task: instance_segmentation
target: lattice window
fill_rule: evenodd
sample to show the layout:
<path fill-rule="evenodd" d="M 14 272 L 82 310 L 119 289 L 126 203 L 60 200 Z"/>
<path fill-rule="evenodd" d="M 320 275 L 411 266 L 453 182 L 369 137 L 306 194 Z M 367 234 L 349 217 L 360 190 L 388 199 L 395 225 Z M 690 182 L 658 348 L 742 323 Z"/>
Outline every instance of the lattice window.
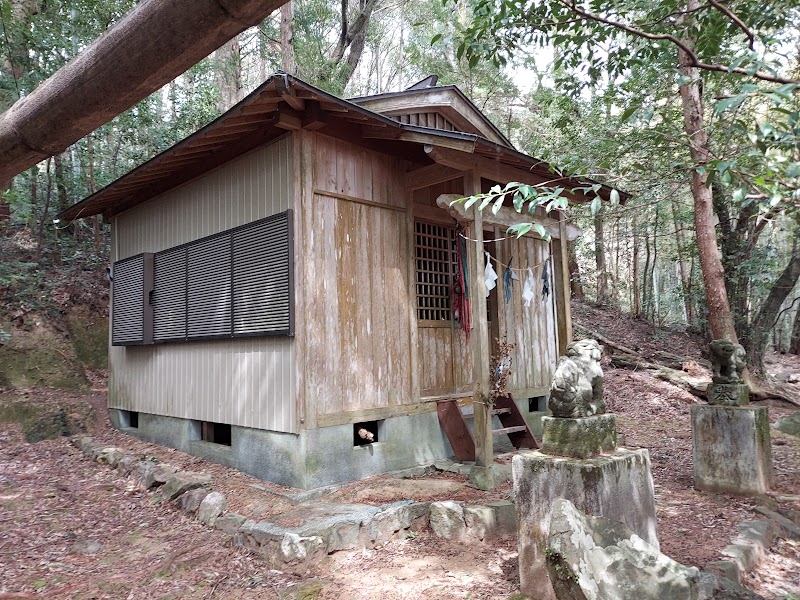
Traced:
<path fill-rule="evenodd" d="M 440 321 L 452 321 L 452 311 L 451 306 L 453 275 L 457 269 L 455 229 L 416 221 L 415 225 L 416 239 L 416 267 L 417 315 L 419 320 Z"/>

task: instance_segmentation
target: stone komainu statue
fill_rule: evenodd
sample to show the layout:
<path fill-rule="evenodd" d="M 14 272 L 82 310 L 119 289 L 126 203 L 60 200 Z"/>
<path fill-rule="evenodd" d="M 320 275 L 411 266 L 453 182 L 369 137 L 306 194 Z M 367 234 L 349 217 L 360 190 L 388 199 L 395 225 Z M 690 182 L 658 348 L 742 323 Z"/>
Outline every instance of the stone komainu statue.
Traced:
<path fill-rule="evenodd" d="M 744 348 L 738 344 L 734 344 L 727 340 L 722 339 L 712 341 L 710 345 L 712 368 L 712 382 L 718 384 L 738 384 L 743 383 L 742 372 L 746 364 L 746 356 Z"/>
<path fill-rule="evenodd" d="M 603 373 L 599 363 L 603 349 L 597 341 L 591 338 L 570 343 L 567 347 L 565 356 L 560 357 L 550 391 L 550 396 L 548 405 L 554 417 L 577 418 L 606 413 L 606 408 L 603 398 Z"/>

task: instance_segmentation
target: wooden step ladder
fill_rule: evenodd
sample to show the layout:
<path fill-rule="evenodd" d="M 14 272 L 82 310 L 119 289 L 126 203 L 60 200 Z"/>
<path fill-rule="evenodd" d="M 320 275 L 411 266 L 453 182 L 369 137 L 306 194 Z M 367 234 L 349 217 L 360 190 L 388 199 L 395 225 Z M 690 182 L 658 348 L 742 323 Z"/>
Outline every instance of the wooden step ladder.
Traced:
<path fill-rule="evenodd" d="M 468 426 L 467 419 L 474 418 L 474 414 L 464 414 L 461 409 L 456 398 L 437 400 L 437 411 L 440 424 L 448 439 L 458 461 L 475 461 L 475 443 L 473 435 Z M 524 417 L 511 397 L 501 397 L 496 399 L 491 413 L 500 420 L 502 427 L 492 431 L 493 435 L 507 435 L 513 446 L 518 449 L 537 449 L 538 445 Z"/>

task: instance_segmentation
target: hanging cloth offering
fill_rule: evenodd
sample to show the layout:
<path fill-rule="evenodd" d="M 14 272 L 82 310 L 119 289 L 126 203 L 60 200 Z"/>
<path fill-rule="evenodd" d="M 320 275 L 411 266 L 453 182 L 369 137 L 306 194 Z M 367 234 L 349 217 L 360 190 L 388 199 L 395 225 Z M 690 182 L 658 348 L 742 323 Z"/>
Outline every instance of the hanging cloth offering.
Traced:
<path fill-rule="evenodd" d="M 496 288 L 496 281 L 498 280 L 498 276 L 495 271 L 491 263 L 491 257 L 489 252 L 485 252 L 486 261 L 486 265 L 484 274 L 486 289 L 486 296 L 488 297 L 492 289 Z"/>
<path fill-rule="evenodd" d="M 503 280 L 505 292 L 506 303 L 509 303 L 511 298 L 512 292 L 512 284 L 513 280 L 519 280 L 519 278 L 516 274 L 511 267 L 513 260 L 513 255 L 510 259 L 503 276 Z"/>
<path fill-rule="evenodd" d="M 522 297 L 525 303 L 525 307 L 530 307 L 531 302 L 535 295 L 535 283 L 536 279 L 532 269 L 528 267 L 527 272 L 527 276 L 523 288 L 522 293 Z"/>
<path fill-rule="evenodd" d="M 544 263 L 542 277 L 543 286 L 542 289 L 542 301 L 546 300 L 550 293 L 549 285 L 548 264 L 546 261 Z"/>
<path fill-rule="evenodd" d="M 454 316 L 459 323 L 462 330 L 466 335 L 467 342 L 469 341 L 471 325 L 471 320 L 468 287 L 468 274 L 466 265 L 464 258 L 466 255 L 466 241 L 463 235 L 463 228 L 459 226 L 456 231 L 456 273 L 454 274 L 453 297 Z"/>

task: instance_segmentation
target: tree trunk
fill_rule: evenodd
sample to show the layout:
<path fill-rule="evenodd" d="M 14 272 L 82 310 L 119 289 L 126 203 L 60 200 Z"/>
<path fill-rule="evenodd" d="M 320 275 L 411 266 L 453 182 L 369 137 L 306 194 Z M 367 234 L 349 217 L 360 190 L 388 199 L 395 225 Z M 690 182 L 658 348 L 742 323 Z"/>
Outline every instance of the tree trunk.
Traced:
<path fill-rule="evenodd" d="M 57 194 L 57 208 L 59 212 L 69 207 L 70 203 L 67 191 L 64 164 L 63 165 L 64 156 L 60 154 L 54 156 L 54 169 Z"/>
<path fill-rule="evenodd" d="M 341 0 L 341 30 L 338 43 L 330 61 L 335 65 L 341 65 L 339 79 L 342 90 L 346 87 L 353 75 L 363 53 L 366 39 L 366 33 L 370 20 L 372 12 L 377 4 L 377 0 L 359 0 L 359 12 L 351 24 L 348 15 L 348 0 Z M 326 74 L 322 74 L 322 79 L 331 79 Z M 344 55 L 350 50 L 346 60 Z"/>
<path fill-rule="evenodd" d="M 727 339 L 734 343 L 738 342 L 725 285 L 724 272 L 719 250 L 717 246 L 711 190 L 708 185 L 708 173 L 694 168 L 691 179 L 691 188 L 694 201 L 694 218 L 696 237 L 708 310 L 708 320 L 712 335 L 716 339 Z M 680 86 L 680 92 L 684 116 L 684 130 L 689 139 L 691 158 L 696 165 L 705 165 L 711 160 L 708 135 L 704 122 L 704 107 L 702 95 L 699 70 L 693 67 L 690 57 L 683 50 L 679 50 L 679 61 L 684 78 L 687 82 Z M 687 7 L 690 12 L 699 9 L 699 0 L 688 0 Z"/>
<path fill-rule="evenodd" d="M 800 236 L 800 230 L 796 230 L 789 262 L 773 286 L 753 321 L 751 327 L 751 334 L 745 342 L 749 365 L 753 373 L 762 378 L 766 375 L 763 360 L 769 338 L 769 334 L 773 329 L 779 312 L 782 305 L 795 286 L 800 275 L 800 246 L 797 241 Z"/>
<path fill-rule="evenodd" d="M 577 259 L 574 241 L 567 241 L 568 257 L 568 263 L 570 275 L 570 281 L 571 297 L 575 299 L 582 300 L 584 299 L 584 293 L 582 285 L 579 264 Z"/>
<path fill-rule="evenodd" d="M 67 147 L 157 90 L 242 31 L 259 23 L 282 4 L 284 0 L 232 0 L 222 3 L 218 0 L 161 0 L 156 2 L 142 2 L 75 58 L 0 116 L 0 181 L 6 180 Z"/>
<path fill-rule="evenodd" d="M 606 263 L 604 228 L 604 221 L 602 213 L 598 212 L 594 218 L 595 248 L 595 253 L 597 277 L 597 295 L 596 300 L 598 304 L 607 304 L 609 300 L 608 283 L 608 279 Z"/>
<path fill-rule="evenodd" d="M 796 355 L 800 355 L 800 309 L 799 307 L 795 314 L 791 335 L 789 347 L 789 353 Z"/>
<path fill-rule="evenodd" d="M 295 75 L 297 72 L 297 67 L 295 53 L 293 43 L 293 29 L 294 19 L 293 2 L 291 0 L 281 7 L 280 35 L 281 47 L 281 60 L 282 70 L 289 74 Z"/>
<path fill-rule="evenodd" d="M 635 317 L 641 315 L 642 309 L 641 294 L 639 284 L 640 275 L 639 262 L 639 224 L 638 213 L 634 209 L 632 222 L 633 236 L 632 267 L 632 289 L 633 293 L 632 304 L 632 313 Z"/>
<path fill-rule="evenodd" d="M 44 240 L 44 235 L 46 224 L 49 219 L 49 211 L 52 194 L 52 187 L 53 179 L 50 167 L 51 165 L 51 159 L 46 160 L 46 192 L 41 217 L 38 224 L 36 253 L 35 262 L 40 263 L 43 254 Z"/>
<path fill-rule="evenodd" d="M 217 85 L 220 95 L 217 109 L 221 112 L 225 112 L 242 99 L 241 63 L 241 56 L 238 38 L 234 37 L 215 52 L 216 69 L 215 67 Z"/>
<path fill-rule="evenodd" d="M 676 245 L 682 288 L 682 292 L 684 304 L 684 308 L 687 324 L 691 325 L 694 320 L 694 314 L 691 290 L 691 280 L 689 266 L 686 259 L 686 245 L 678 212 L 677 199 L 673 197 L 672 204 L 673 223 L 675 227 Z"/>

